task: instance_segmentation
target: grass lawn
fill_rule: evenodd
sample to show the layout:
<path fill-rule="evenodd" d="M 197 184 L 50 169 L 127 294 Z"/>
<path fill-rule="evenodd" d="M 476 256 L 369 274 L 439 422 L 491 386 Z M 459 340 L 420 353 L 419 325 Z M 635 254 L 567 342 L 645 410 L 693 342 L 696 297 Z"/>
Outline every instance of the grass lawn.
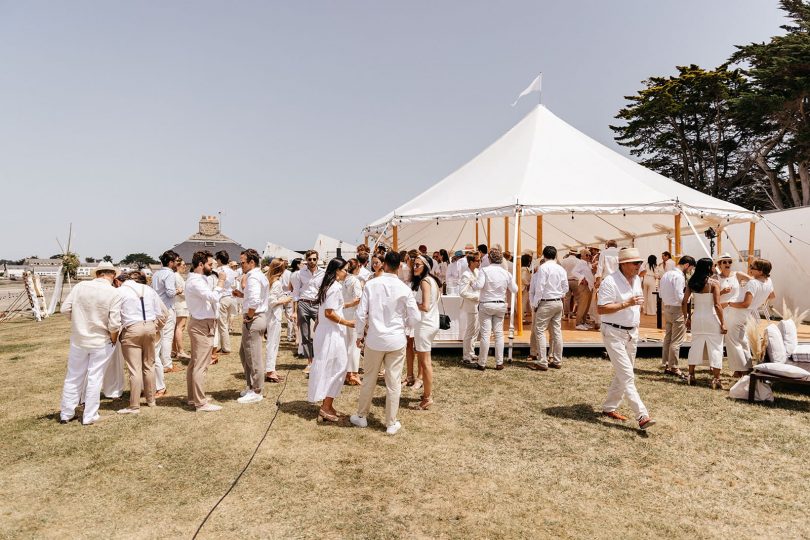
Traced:
<path fill-rule="evenodd" d="M 562 370 L 537 373 L 516 362 L 502 372 L 463 370 L 451 356 L 435 357 L 435 408 L 426 412 L 406 410 L 420 395 L 403 390 L 400 434 L 389 438 L 381 426 L 384 389 L 378 388 L 368 429 L 316 423 L 317 406 L 307 403 L 303 364 L 284 349 L 278 367 L 289 376 L 278 417 L 249 470 L 203 528 L 201 538 L 334 538 L 357 537 L 389 538 L 554 537 L 597 538 L 651 537 L 796 538 L 810 536 L 810 395 L 779 386 L 774 405 L 751 405 L 727 399 L 727 392 L 711 391 L 707 371 L 699 372 L 699 387 L 689 387 L 657 372 L 657 359 L 639 359 L 637 377 L 640 394 L 658 423 L 648 434 L 596 415 L 611 378 L 610 364 L 600 358 L 568 358 Z M 0 494 L 0 537 L 188 538 L 249 458 L 273 414 L 281 385 L 266 386 L 267 399 L 258 405 L 239 405 L 234 401 L 244 384 L 238 354 L 227 355 L 209 370 L 207 391 L 225 409 L 213 414 L 194 413 L 185 407 L 185 371 L 167 375 L 169 394 L 137 417 L 113 415 L 126 400 L 102 400 L 102 413 L 114 416 L 95 426 L 59 425 L 58 409 L 68 347 L 69 323 L 58 315 L 41 323 L 14 321 L 0 325 Z M 335 406 L 348 414 L 356 408 L 358 387 L 345 387 Z"/>

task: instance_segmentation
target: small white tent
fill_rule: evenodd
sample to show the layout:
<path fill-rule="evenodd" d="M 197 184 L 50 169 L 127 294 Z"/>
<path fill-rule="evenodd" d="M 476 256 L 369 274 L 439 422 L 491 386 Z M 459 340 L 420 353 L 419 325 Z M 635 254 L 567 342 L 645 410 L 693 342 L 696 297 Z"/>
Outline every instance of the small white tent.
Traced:
<path fill-rule="evenodd" d="M 456 249 L 473 241 L 510 244 L 506 228 L 515 226 L 509 216 L 543 216 L 542 222 L 530 228 L 523 219 L 521 237 L 522 247 L 533 247 L 541 230 L 543 243 L 560 247 L 598 244 L 612 238 L 627 243 L 644 236 L 672 234 L 677 224 L 688 232 L 690 224 L 699 229 L 757 220 L 756 214 L 741 207 L 699 192 L 656 173 L 600 144 L 561 120 L 542 105 L 538 105 L 507 133 L 469 162 L 427 190 L 366 227 L 365 234 L 371 236 L 381 234 L 392 243 L 396 226 L 400 250 L 426 244 L 430 250 L 441 248 Z"/>
<path fill-rule="evenodd" d="M 319 255 L 322 260 L 327 261 L 336 256 L 338 248 L 340 248 L 341 256 L 345 259 L 352 257 L 356 254 L 356 246 L 328 236 L 323 234 L 319 234 L 314 244 L 313 249 L 319 252 Z"/>
<path fill-rule="evenodd" d="M 289 249 L 271 242 L 267 242 L 264 250 L 262 254 L 262 258 L 283 258 L 289 261 L 291 261 L 296 258 L 303 258 L 303 254 Z"/>

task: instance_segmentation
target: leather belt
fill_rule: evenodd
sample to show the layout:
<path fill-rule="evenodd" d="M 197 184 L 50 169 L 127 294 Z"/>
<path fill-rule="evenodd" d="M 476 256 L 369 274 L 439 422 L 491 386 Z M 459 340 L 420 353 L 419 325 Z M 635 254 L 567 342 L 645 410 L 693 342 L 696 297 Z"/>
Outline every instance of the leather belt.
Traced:
<path fill-rule="evenodd" d="M 541 299 L 540 302 L 553 302 L 562 301 L 562 298 L 554 298 L 550 299 Z"/>
<path fill-rule="evenodd" d="M 298 300 L 301 302 L 312 305 L 319 305 L 320 302 L 316 300 L 302 299 L 304 298 Z"/>
<path fill-rule="evenodd" d="M 635 329 L 637 327 L 629 327 L 616 324 L 604 321 L 601 321 L 601 323 L 612 327 L 627 331 L 631 331 Z"/>
<path fill-rule="evenodd" d="M 484 301 L 480 303 L 504 303 L 506 302 L 502 300 L 498 300 L 496 301 Z"/>

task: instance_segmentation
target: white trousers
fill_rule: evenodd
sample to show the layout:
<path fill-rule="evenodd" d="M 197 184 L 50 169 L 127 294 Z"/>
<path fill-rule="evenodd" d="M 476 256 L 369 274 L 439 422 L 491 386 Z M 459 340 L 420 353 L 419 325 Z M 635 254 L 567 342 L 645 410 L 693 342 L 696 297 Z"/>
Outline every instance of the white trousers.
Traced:
<path fill-rule="evenodd" d="M 214 347 L 219 349 L 223 352 L 231 352 L 230 327 L 230 322 L 232 318 L 238 317 L 239 311 L 238 300 L 231 296 L 225 296 L 220 299 L 217 323 L 217 330 L 214 341 Z"/>
<path fill-rule="evenodd" d="M 162 368 L 171 368 L 173 364 L 171 356 L 173 340 L 174 340 L 174 332 L 176 324 L 176 313 L 174 309 L 170 307 L 169 315 L 165 324 L 160 332 L 160 338 L 156 340 L 155 349 L 155 370 L 162 372 Z M 157 383 L 157 389 L 160 390 L 162 383 L 162 375 L 161 381 Z"/>
<path fill-rule="evenodd" d="M 499 303 L 485 302 L 479 304 L 479 315 L 478 313 L 480 333 L 479 365 L 486 366 L 488 358 L 491 334 L 494 333 L 495 341 L 495 353 L 496 365 L 503 364 L 504 339 L 503 330 L 503 323 L 506 311 L 506 303 Z"/>
<path fill-rule="evenodd" d="M 70 420 L 75 414 L 75 409 L 83 399 L 79 392 L 86 380 L 83 398 L 85 405 L 83 422 L 92 421 L 97 415 L 100 403 L 100 392 L 106 366 L 113 352 L 113 344 L 107 344 L 104 348 L 96 349 L 86 349 L 75 346 L 71 342 L 67 364 L 67 371 L 63 387 L 60 416 L 62 420 Z"/>
<path fill-rule="evenodd" d="M 109 362 L 108 362 L 104 372 L 102 387 L 102 392 L 105 397 L 110 398 L 118 398 L 122 396 L 125 388 L 124 365 L 124 358 L 120 339 L 115 346 Z"/>
<path fill-rule="evenodd" d="M 356 344 L 356 329 L 352 328 L 346 327 L 345 341 L 347 349 L 347 355 L 348 359 L 347 364 L 347 373 L 355 373 L 359 372 L 361 351 Z"/>
<path fill-rule="evenodd" d="M 638 333 L 637 329 L 630 331 L 619 329 L 603 323 L 601 329 L 604 344 L 610 358 L 614 371 L 612 382 L 608 390 L 608 394 L 603 406 L 603 411 L 608 412 L 615 411 L 619 406 L 623 398 L 626 397 L 637 419 L 648 416 L 648 412 L 640 397 L 635 385 L 634 369 L 637 347 Z"/>
<path fill-rule="evenodd" d="M 292 302 L 284 305 L 284 312 L 286 317 L 287 327 L 287 341 L 292 342 L 296 340 L 296 323 L 292 319 L 293 311 L 293 307 Z"/>
<path fill-rule="evenodd" d="M 265 371 L 268 373 L 276 371 L 276 364 L 280 342 L 281 332 L 281 321 L 272 316 L 268 316 L 267 323 L 266 361 Z"/>
<path fill-rule="evenodd" d="M 476 311 L 460 311 L 460 324 L 463 320 L 463 331 L 462 337 L 463 345 L 463 360 L 471 360 L 475 357 L 474 342 L 479 333 L 479 326 L 478 315 Z"/>

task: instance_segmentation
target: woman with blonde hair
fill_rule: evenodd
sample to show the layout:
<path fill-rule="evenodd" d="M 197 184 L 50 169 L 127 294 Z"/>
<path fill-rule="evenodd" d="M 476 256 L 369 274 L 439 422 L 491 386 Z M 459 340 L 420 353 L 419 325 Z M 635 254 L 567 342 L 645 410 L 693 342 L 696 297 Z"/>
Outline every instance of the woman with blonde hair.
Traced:
<path fill-rule="evenodd" d="M 276 364 L 281 334 L 283 307 L 291 302 L 293 298 L 283 291 L 282 277 L 287 266 L 286 261 L 277 257 L 270 264 L 266 274 L 270 287 L 267 332 L 266 359 L 266 369 L 265 381 L 277 384 L 281 380 L 276 371 Z"/>

